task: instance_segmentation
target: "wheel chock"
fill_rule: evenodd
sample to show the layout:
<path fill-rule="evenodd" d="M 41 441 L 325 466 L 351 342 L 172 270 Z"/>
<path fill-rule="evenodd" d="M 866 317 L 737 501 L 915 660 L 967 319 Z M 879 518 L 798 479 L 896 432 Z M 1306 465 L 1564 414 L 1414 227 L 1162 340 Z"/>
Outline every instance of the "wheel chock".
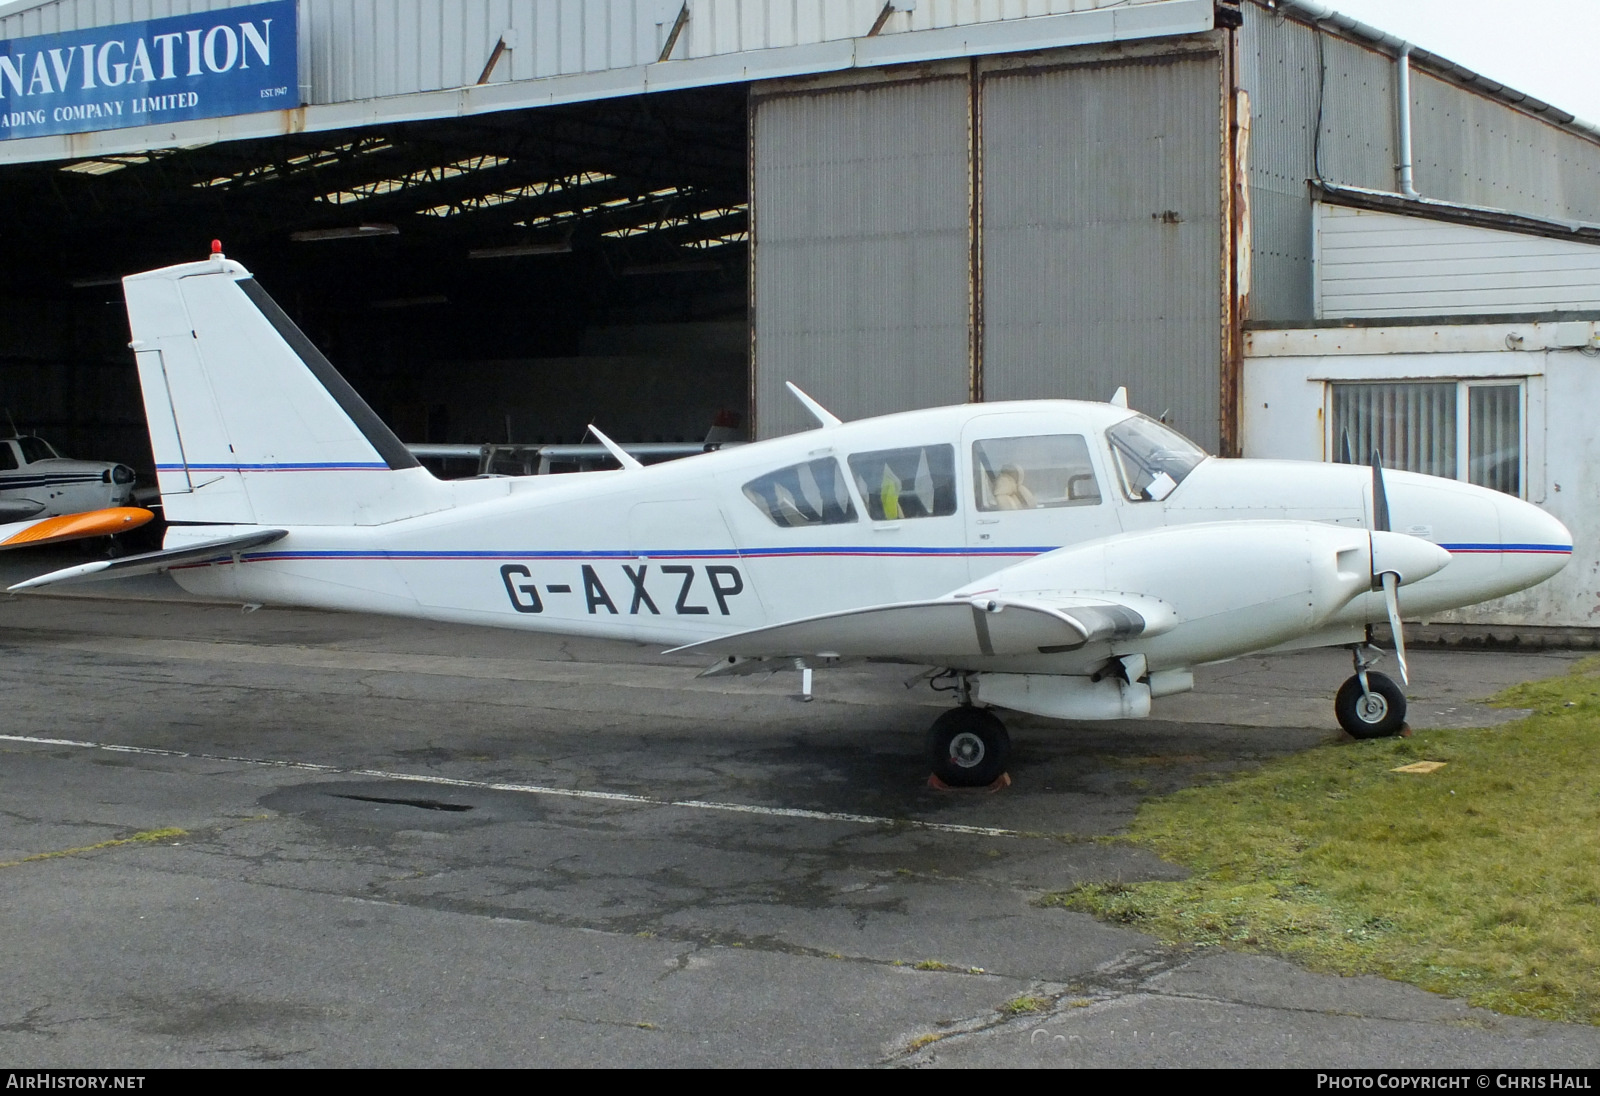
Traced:
<path fill-rule="evenodd" d="M 1009 773 L 1003 773 L 990 784 L 984 787 L 957 787 L 951 786 L 942 781 L 936 774 L 930 774 L 926 786 L 937 791 L 957 793 L 994 793 L 1002 790 L 1010 786 L 1012 782 Z"/>

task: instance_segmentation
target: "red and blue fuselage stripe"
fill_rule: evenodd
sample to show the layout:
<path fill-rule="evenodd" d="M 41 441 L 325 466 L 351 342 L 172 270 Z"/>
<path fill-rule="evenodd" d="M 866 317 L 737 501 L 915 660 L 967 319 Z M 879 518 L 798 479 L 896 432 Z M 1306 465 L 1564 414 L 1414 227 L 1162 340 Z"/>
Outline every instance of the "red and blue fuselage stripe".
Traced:
<path fill-rule="evenodd" d="M 1495 544 L 1491 543 L 1440 543 L 1440 547 L 1454 554 L 1563 554 L 1570 555 L 1573 551 L 1573 545 L 1521 543 Z"/>
<path fill-rule="evenodd" d="M 250 472 L 349 471 L 390 470 L 389 465 L 379 462 L 301 462 L 295 463 L 249 464 L 219 463 L 157 464 L 157 471 L 217 471 Z"/>
<path fill-rule="evenodd" d="M 609 559 L 632 560 L 807 558 L 857 557 L 899 558 L 1032 557 L 1055 549 L 1037 546 L 998 548 L 843 546 L 812 549 L 574 550 L 505 549 L 501 550 L 311 550 L 246 553 L 242 559 L 254 562 L 298 560 L 323 560 L 383 559 L 401 561 L 424 560 L 484 560 L 507 559 L 548 561 Z"/>
<path fill-rule="evenodd" d="M 716 548 L 681 550 L 619 549 L 561 550 L 519 549 L 448 550 L 371 549 L 278 551 L 247 553 L 241 558 L 250 562 L 333 560 L 444 561 L 457 560 L 526 560 L 559 561 L 658 559 L 662 560 L 815 558 L 1013 558 L 1032 557 L 1056 550 L 1055 546 L 972 547 L 962 546 L 835 546 L 811 548 Z M 1454 554 L 1514 554 L 1571 555 L 1573 545 L 1465 543 L 1439 545 Z"/>

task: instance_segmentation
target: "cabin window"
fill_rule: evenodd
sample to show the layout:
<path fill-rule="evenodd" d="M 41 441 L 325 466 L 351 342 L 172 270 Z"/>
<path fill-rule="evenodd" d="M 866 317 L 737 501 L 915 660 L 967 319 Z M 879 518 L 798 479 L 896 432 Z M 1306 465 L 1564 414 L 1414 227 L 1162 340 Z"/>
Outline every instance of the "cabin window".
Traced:
<path fill-rule="evenodd" d="M 0 471 L 18 469 L 18 464 L 15 454 L 11 445 L 7 443 L 0 443 Z"/>
<path fill-rule="evenodd" d="M 784 527 L 796 527 L 851 523 L 858 519 L 842 470 L 836 459 L 829 457 L 787 467 L 752 480 L 743 487 L 744 494 L 775 524 Z"/>
<path fill-rule="evenodd" d="M 1521 381 L 1496 380 L 1483 382 L 1459 381 L 1331 383 L 1331 452 L 1343 455 L 1346 436 L 1351 461 L 1367 464 L 1376 448 L 1385 467 L 1466 481 L 1521 497 L 1524 480 L 1524 386 Z"/>
<path fill-rule="evenodd" d="M 942 444 L 854 454 L 848 458 L 859 491 L 873 520 L 888 521 L 951 515 L 956 509 L 954 446 Z"/>
<path fill-rule="evenodd" d="M 1102 500 L 1085 437 L 1078 435 L 1042 435 L 977 441 L 972 445 L 977 509 L 982 511 L 1017 510 L 1100 504 Z"/>
<path fill-rule="evenodd" d="M 1142 415 L 1135 415 L 1109 428 L 1106 433 L 1126 495 L 1132 501 L 1164 500 L 1206 456 L 1205 452 L 1185 437 L 1161 423 Z"/>
<path fill-rule="evenodd" d="M 29 436 L 25 436 L 17 439 L 24 461 L 31 464 L 40 461 L 50 459 L 57 459 L 61 456 L 45 441 L 41 438 Z"/>

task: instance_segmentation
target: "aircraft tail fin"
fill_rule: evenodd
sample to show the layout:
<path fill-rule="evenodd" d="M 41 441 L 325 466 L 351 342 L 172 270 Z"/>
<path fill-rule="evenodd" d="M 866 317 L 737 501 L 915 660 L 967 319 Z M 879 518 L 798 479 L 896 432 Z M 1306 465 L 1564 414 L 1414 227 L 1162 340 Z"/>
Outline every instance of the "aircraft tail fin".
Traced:
<path fill-rule="evenodd" d="M 376 524 L 448 506 L 439 485 L 242 265 L 217 253 L 209 261 L 165 268 L 124 278 L 124 290 L 163 502 L 168 521 L 216 524 Z"/>

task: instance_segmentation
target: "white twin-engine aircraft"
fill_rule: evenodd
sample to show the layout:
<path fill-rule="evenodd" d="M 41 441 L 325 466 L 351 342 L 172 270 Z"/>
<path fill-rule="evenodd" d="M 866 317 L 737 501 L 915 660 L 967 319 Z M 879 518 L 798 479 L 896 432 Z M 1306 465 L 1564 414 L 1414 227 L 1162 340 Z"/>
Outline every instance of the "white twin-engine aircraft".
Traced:
<path fill-rule="evenodd" d="M 1356 666 L 1335 702 L 1340 724 L 1360 737 L 1397 733 L 1404 717 L 1404 694 L 1371 665 L 1368 625 L 1388 620 L 1399 638 L 1399 589 L 1411 614 L 1429 614 L 1522 590 L 1558 572 L 1572 553 L 1568 529 L 1532 504 L 1470 484 L 1361 466 L 1212 458 L 1171 430 L 1114 402 L 1037 401 L 936 408 L 844 423 L 795 390 L 821 425 L 811 431 L 646 468 L 613 447 L 620 471 L 440 482 L 427 472 L 251 277 L 217 248 L 210 260 L 129 276 L 124 287 L 169 530 L 164 551 L 57 571 L 13 590 L 165 569 L 189 592 L 250 602 L 370 612 L 664 644 L 717 657 L 710 673 L 817 667 L 856 658 L 929 666 L 958 702 L 928 732 L 934 774 L 949 785 L 988 785 L 1004 773 L 1010 741 L 992 706 L 1070 720 L 1146 717 L 1154 699 L 1192 688 L 1194 667 L 1268 649 L 1348 645 Z"/>

